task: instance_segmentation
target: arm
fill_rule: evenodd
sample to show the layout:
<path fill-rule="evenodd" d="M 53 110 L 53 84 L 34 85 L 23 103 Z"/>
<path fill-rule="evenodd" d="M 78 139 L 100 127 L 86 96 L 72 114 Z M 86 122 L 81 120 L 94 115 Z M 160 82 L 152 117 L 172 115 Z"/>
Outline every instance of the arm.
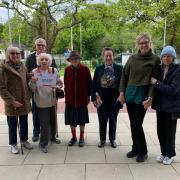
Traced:
<path fill-rule="evenodd" d="M 94 74 L 93 80 L 92 83 L 92 90 L 91 101 L 95 101 L 96 99 L 96 94 L 98 91 L 97 84 L 98 84 L 97 80 L 98 82 L 98 67 L 96 67 Z"/>
<path fill-rule="evenodd" d="M 89 97 L 91 95 L 92 91 L 92 80 L 90 72 L 88 68 L 87 69 L 87 90 Z"/>

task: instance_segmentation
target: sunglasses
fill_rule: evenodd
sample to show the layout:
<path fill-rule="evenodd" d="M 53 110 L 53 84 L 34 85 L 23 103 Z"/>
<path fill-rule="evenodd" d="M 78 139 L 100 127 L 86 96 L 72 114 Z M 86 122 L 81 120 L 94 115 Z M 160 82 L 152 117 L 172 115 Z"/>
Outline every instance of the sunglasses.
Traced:
<path fill-rule="evenodd" d="M 20 55 L 22 53 L 18 52 L 12 52 L 9 54 L 14 55 Z"/>

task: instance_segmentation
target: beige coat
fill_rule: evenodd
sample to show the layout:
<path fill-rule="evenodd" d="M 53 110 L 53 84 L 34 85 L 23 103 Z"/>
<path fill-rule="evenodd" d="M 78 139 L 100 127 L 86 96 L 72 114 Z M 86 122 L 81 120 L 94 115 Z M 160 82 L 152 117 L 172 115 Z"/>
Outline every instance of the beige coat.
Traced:
<path fill-rule="evenodd" d="M 19 115 L 23 115 L 28 114 L 31 110 L 30 97 L 30 93 L 27 82 L 27 72 L 25 66 L 22 64 L 21 64 L 19 72 L 18 72 L 7 64 L 6 62 L 2 62 L 0 65 L 0 94 L 3 100 L 4 100 L 5 108 L 5 114 L 9 116 L 13 116 L 17 114 Z M 15 110 L 14 105 L 13 107 L 12 103 L 14 100 L 18 101 L 23 104 L 23 106 Z"/>

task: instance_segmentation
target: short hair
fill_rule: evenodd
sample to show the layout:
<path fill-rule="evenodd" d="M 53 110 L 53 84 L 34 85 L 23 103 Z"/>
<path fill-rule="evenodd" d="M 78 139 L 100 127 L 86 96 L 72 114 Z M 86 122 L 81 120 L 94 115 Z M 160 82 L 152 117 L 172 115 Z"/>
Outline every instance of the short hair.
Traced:
<path fill-rule="evenodd" d="M 35 45 L 39 43 L 44 44 L 46 46 L 47 45 L 45 39 L 41 38 L 39 38 L 35 40 Z"/>
<path fill-rule="evenodd" d="M 114 49 L 110 47 L 104 47 L 102 51 L 102 58 L 104 55 L 105 51 L 112 51 L 113 55 L 115 55 Z"/>
<path fill-rule="evenodd" d="M 9 61 L 10 59 L 10 54 L 13 50 L 14 51 L 21 53 L 21 50 L 17 47 L 13 46 L 9 46 L 6 50 L 6 61 Z"/>
<path fill-rule="evenodd" d="M 39 65 L 40 67 L 40 61 L 43 57 L 44 58 L 48 59 L 49 65 L 50 67 L 52 63 L 52 56 L 50 54 L 44 53 L 40 53 L 37 57 L 36 63 L 38 67 Z"/>

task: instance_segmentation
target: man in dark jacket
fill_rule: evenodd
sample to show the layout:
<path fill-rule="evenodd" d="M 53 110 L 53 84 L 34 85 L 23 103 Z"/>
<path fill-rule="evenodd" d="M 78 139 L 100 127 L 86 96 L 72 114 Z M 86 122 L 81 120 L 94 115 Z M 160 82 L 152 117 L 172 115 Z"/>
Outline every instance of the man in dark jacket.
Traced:
<path fill-rule="evenodd" d="M 35 52 L 32 53 L 28 56 L 25 64 L 29 74 L 30 72 L 31 74 L 31 71 L 37 67 L 36 58 L 40 53 L 44 53 L 46 50 L 46 41 L 44 39 L 40 38 L 38 38 L 37 40 L 36 38 L 35 45 Z M 33 123 L 33 134 L 32 141 L 34 141 L 34 142 L 38 141 L 40 132 L 40 126 L 39 119 L 37 114 L 36 105 L 32 96 L 32 107 Z M 51 66 L 56 68 L 57 67 L 54 59 L 53 58 L 52 64 Z"/>

